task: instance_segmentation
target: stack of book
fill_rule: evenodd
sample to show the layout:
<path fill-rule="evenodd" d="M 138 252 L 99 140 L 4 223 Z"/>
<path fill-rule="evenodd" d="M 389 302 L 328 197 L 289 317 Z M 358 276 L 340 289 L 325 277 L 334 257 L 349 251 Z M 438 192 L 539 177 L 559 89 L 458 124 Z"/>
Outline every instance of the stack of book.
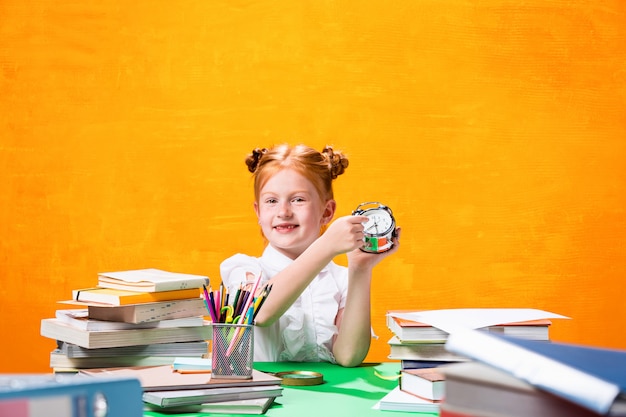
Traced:
<path fill-rule="evenodd" d="M 127 377 L 137 378 L 140 382 L 143 392 L 142 397 L 146 410 L 169 414 L 174 413 L 200 413 L 257 414 L 264 414 L 274 401 L 276 397 L 282 396 L 283 388 L 281 384 L 282 379 L 276 376 L 253 369 L 251 379 L 232 378 L 212 378 L 211 370 L 192 366 L 186 368 L 182 366 L 153 366 L 129 368 L 80 370 L 80 374 L 96 378 Z M 205 359 L 209 364 L 211 360 Z"/>
<path fill-rule="evenodd" d="M 376 408 L 388 411 L 400 411 L 438 414 L 444 394 L 445 380 L 444 374 L 437 368 L 421 368 L 417 369 L 402 369 L 400 372 L 399 384 L 381 399 L 377 404 Z"/>
<path fill-rule="evenodd" d="M 473 360 L 461 351 L 454 351 L 447 348 L 447 341 L 453 329 L 477 329 L 481 333 L 515 336 L 528 340 L 545 342 L 549 340 L 550 318 L 566 318 L 557 314 L 531 309 L 452 309 L 448 310 L 417 311 L 392 310 L 387 313 L 386 322 L 393 335 L 389 341 L 390 351 L 389 358 L 401 361 L 398 385 L 376 405 L 382 410 L 399 411 L 413 411 L 427 413 L 440 413 L 441 402 L 445 397 L 447 389 L 447 380 L 442 369 L 453 364 L 468 363 Z"/>
<path fill-rule="evenodd" d="M 203 317 L 207 313 L 204 300 L 200 296 L 200 288 L 208 283 L 208 277 L 170 272 L 154 269 L 144 269 L 99 274 L 97 286 L 93 288 L 73 290 L 72 300 L 60 302 L 78 307 L 57 310 L 54 318 L 46 318 L 41 321 L 40 335 L 56 340 L 58 346 L 50 353 L 50 365 L 54 372 L 76 372 L 81 369 L 171 364 L 176 357 L 201 357 L 206 356 L 211 335 L 210 327 Z"/>
<path fill-rule="evenodd" d="M 455 364 L 441 368 L 445 375 L 445 397 L 440 406 L 440 417 L 485 417 L 502 416 L 515 417 L 536 416 L 571 417 L 626 416 L 626 350 L 621 350 L 554 342 L 546 343 L 485 333 L 474 330 L 451 333 L 447 345 L 448 349 L 471 358 L 471 362 Z"/>
<path fill-rule="evenodd" d="M 403 310 L 392 310 L 387 313 L 386 320 L 387 326 L 393 335 L 388 342 L 390 349 L 389 359 L 401 361 L 401 369 L 432 368 L 452 363 L 469 361 L 467 357 L 447 350 L 445 346 L 449 333 L 442 329 L 430 324 L 407 318 L 414 312 Z M 491 324 L 480 329 L 489 332 L 508 335 L 533 340 L 549 341 L 549 328 L 551 321 L 547 319 L 538 319 L 500 324 Z M 498 315 L 499 309 L 481 309 L 482 313 L 492 311 Z M 459 314 L 463 314 L 463 311 L 459 310 Z"/>

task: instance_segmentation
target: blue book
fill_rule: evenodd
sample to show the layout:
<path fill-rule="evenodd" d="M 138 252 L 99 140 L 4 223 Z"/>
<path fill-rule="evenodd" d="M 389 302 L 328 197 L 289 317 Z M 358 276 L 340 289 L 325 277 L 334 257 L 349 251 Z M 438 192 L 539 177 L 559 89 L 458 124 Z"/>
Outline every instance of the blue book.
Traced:
<path fill-rule="evenodd" d="M 452 364 L 453 363 L 458 363 L 454 361 L 441 361 L 419 360 L 412 360 L 404 359 L 400 361 L 401 369 L 414 369 L 429 368 L 433 368 Z"/>
<path fill-rule="evenodd" d="M 626 416 L 626 351 L 581 345 L 552 342 L 526 340 L 472 330 L 464 330 L 451 333 L 446 344 L 446 349 L 501 370 L 538 388 L 580 405 L 601 415 L 616 416 Z"/>
<path fill-rule="evenodd" d="M 98 417 L 100 416 L 115 417 L 143 417 L 142 387 L 139 380 L 135 378 L 111 378 L 93 379 L 78 375 L 48 374 L 0 374 L 0 416 L 22 417 L 27 416 Z"/>

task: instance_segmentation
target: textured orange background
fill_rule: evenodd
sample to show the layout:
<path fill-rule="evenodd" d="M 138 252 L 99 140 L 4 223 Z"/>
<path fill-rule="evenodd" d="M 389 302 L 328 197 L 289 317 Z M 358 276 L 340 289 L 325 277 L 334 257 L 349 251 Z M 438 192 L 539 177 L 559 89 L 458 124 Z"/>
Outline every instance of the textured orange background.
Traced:
<path fill-rule="evenodd" d="M 374 277 L 373 324 L 380 338 L 374 342 L 368 360 L 384 360 L 388 352 L 385 311 L 397 308 L 431 309 L 461 307 L 535 307 L 573 317 L 553 324 L 552 339 L 626 349 L 624 291 L 626 262 L 626 3 L 620 0 L 422 1 L 135 1 L 4 0 L 0 5 L 0 294 L 1 316 L 0 371 L 47 371 L 54 342 L 39 335 L 40 319 L 53 316 L 59 300 L 70 298 L 72 289 L 94 285 L 98 271 L 154 267 L 173 271 L 206 274 L 219 283 L 219 261 L 236 252 L 259 254 L 263 246 L 253 212 L 251 181 L 242 159 L 253 147 L 282 142 L 304 142 L 319 148 L 328 143 L 349 152 L 351 167 L 335 183 L 340 215 L 347 214 L 361 201 L 378 200 L 392 206 L 403 231 L 401 252 L 381 264 Z"/>

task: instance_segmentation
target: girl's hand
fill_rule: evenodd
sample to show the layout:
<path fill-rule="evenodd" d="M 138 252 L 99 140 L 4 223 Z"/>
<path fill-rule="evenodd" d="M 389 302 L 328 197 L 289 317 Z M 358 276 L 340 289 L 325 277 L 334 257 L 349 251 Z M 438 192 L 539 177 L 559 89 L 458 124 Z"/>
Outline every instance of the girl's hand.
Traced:
<path fill-rule="evenodd" d="M 338 218 L 332 222 L 322 236 L 324 243 L 330 247 L 337 254 L 342 254 L 353 250 L 362 247 L 364 235 L 363 231 L 364 229 L 363 224 L 369 219 L 365 216 L 359 216 L 350 215 Z"/>
<path fill-rule="evenodd" d="M 387 251 L 380 253 L 370 253 L 362 251 L 359 247 L 363 246 L 363 241 L 358 247 L 358 249 L 352 251 L 347 254 L 349 268 L 356 270 L 371 270 L 384 259 L 393 254 L 399 250 L 399 241 L 401 230 L 400 228 L 396 228 L 396 236 L 392 238 L 393 246 Z"/>

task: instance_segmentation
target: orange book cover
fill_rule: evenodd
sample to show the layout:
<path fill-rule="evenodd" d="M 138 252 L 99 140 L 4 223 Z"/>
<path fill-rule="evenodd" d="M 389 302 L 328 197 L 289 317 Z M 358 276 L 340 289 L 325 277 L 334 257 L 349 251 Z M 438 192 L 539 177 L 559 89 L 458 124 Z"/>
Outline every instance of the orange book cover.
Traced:
<path fill-rule="evenodd" d="M 116 306 L 177 300 L 200 297 L 200 290 L 197 288 L 192 288 L 177 290 L 147 293 L 106 288 L 90 288 L 84 289 L 73 290 L 72 297 L 74 302 L 107 304 Z"/>
<path fill-rule="evenodd" d="M 390 314 L 403 312 L 404 313 L 411 312 L 415 312 L 415 310 L 395 310 L 388 312 L 388 317 L 394 320 L 399 326 L 404 327 L 431 327 L 431 325 L 424 323 L 416 321 L 401 318 L 393 316 Z M 515 322 L 503 323 L 494 326 L 548 326 L 552 324 L 551 320 L 547 319 L 539 319 L 535 320 L 531 320 Z"/>
<path fill-rule="evenodd" d="M 411 320 L 394 316 L 393 313 L 404 313 L 415 312 L 415 310 L 392 310 L 387 313 L 386 323 L 388 327 L 398 338 L 402 342 L 419 342 L 442 343 L 447 339 L 448 335 L 446 331 L 425 323 Z M 549 327 L 552 322 L 548 319 L 535 319 L 487 326 L 483 329 L 493 332 L 507 334 L 528 339 L 543 340 L 549 340 Z"/>

